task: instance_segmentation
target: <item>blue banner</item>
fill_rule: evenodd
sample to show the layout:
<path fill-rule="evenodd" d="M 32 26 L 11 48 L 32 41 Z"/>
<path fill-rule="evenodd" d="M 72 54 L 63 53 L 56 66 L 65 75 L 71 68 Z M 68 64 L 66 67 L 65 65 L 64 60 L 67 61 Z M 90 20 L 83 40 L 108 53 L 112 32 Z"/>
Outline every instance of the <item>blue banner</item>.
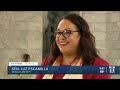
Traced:
<path fill-rule="evenodd" d="M 120 74 L 120 66 L 8 66 L 8 74 Z"/>

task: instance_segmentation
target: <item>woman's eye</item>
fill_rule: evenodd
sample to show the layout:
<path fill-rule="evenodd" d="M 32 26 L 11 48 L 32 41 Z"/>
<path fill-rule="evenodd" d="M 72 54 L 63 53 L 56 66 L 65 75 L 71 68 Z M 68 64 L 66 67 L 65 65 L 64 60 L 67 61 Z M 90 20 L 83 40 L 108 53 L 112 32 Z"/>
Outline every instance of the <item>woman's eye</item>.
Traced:
<path fill-rule="evenodd" d="M 61 32 L 57 32 L 57 34 L 61 34 Z"/>
<path fill-rule="evenodd" d="M 67 34 L 68 34 L 72 33 L 69 31 L 64 32 Z"/>

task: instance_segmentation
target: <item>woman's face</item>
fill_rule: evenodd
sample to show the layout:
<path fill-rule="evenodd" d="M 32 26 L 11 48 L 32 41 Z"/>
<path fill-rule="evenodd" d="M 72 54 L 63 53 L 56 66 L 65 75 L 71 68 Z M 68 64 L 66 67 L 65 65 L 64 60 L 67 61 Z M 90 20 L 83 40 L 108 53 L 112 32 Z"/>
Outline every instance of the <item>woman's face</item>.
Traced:
<path fill-rule="evenodd" d="M 66 54 L 76 54 L 77 52 L 77 48 L 79 43 L 80 37 L 79 33 L 78 31 L 77 33 L 77 28 L 73 23 L 66 19 L 64 19 L 60 21 L 58 25 L 57 30 L 55 33 L 56 33 L 56 43 L 61 53 Z M 72 32 L 75 31 L 76 31 L 76 32 Z M 71 35 L 70 33 L 71 31 Z M 64 33 L 61 33 L 62 32 Z"/>

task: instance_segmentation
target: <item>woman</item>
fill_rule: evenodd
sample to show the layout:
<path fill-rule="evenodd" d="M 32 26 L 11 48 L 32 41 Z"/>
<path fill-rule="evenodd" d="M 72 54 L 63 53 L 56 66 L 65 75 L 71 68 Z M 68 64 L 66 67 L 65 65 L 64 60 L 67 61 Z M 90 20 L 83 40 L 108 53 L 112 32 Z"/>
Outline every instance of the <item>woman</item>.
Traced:
<path fill-rule="evenodd" d="M 41 65 L 44 66 L 48 65 L 55 66 L 62 66 L 66 65 L 73 66 L 107 66 L 109 65 L 108 62 L 107 62 L 98 56 L 97 51 L 94 44 L 95 43 L 95 39 L 93 35 L 91 33 L 89 29 L 89 27 L 87 23 L 83 18 L 76 14 L 69 14 L 61 19 L 57 25 L 55 32 L 55 41 L 52 47 L 52 56 L 49 56 L 44 59 Z M 36 79 L 110 79 L 110 75 L 108 74 L 53 74 L 37 74 L 36 77 Z"/>

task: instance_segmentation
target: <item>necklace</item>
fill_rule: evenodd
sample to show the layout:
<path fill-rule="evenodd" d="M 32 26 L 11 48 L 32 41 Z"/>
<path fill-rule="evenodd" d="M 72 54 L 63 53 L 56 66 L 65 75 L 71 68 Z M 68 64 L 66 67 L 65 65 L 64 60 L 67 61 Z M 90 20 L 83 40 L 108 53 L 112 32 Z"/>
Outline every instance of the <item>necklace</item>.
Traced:
<path fill-rule="evenodd" d="M 77 61 L 79 60 L 76 60 L 77 56 L 72 60 L 72 63 L 71 61 L 69 65 L 71 65 Z M 63 64 L 63 61 L 62 64 L 64 65 L 66 64 Z M 65 61 L 65 60 L 64 59 L 64 61 Z"/>

